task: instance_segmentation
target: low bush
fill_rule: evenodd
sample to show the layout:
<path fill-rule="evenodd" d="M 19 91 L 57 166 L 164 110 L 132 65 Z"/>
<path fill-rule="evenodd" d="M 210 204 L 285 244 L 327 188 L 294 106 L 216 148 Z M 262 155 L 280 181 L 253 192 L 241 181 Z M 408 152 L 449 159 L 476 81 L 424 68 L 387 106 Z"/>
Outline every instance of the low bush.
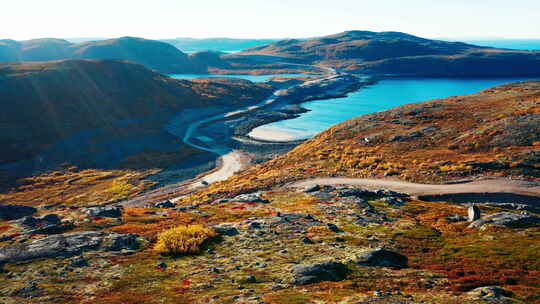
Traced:
<path fill-rule="evenodd" d="M 200 251 L 200 247 L 204 242 L 217 235 L 217 233 L 213 230 L 200 225 L 189 225 L 187 226 L 180 226 L 163 231 L 158 236 L 158 240 L 154 248 L 157 252 L 162 254 L 181 255 L 198 253 Z"/>

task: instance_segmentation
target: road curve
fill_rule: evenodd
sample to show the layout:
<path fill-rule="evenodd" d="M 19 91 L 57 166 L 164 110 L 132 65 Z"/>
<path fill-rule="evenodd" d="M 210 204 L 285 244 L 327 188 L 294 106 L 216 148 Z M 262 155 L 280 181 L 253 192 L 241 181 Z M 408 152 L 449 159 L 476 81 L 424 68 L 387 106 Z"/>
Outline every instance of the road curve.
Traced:
<path fill-rule="evenodd" d="M 251 112 L 272 104 L 279 96 L 281 90 L 278 90 L 269 97 L 263 101 L 257 104 L 241 108 L 234 111 L 219 114 L 200 120 L 191 123 L 188 127 L 182 139 L 184 143 L 194 148 L 216 154 L 220 156 L 221 167 L 216 171 L 207 175 L 202 178 L 208 184 L 226 179 L 242 169 L 246 166 L 245 155 L 238 151 L 231 151 L 227 148 L 211 147 L 202 146 L 192 141 L 193 134 L 201 125 L 226 118 Z M 325 77 L 337 74 L 335 69 L 328 67 L 317 67 L 326 72 Z M 192 185 L 198 186 L 202 186 L 201 182 L 197 182 Z M 302 64 L 294 64 L 299 66 Z"/>
<path fill-rule="evenodd" d="M 292 187 L 301 188 L 316 185 L 350 185 L 359 186 L 371 190 L 383 188 L 406 193 L 412 196 L 433 196 L 463 194 L 513 194 L 533 197 L 531 199 L 540 203 L 540 182 L 505 179 L 501 178 L 477 180 L 459 183 L 445 184 L 423 184 L 413 183 L 395 180 L 377 179 L 347 178 L 315 178 L 294 183 Z"/>

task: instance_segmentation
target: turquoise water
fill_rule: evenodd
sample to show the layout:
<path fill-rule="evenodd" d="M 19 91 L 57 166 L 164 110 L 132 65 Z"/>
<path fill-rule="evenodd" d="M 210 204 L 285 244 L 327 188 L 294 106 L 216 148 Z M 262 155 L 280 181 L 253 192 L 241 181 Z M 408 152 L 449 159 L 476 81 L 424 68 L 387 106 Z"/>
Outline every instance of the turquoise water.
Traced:
<path fill-rule="evenodd" d="M 521 78 L 507 78 L 485 79 L 481 78 L 463 79 L 454 79 L 438 78 L 434 79 L 410 78 L 396 79 L 383 80 L 374 85 L 363 88 L 350 94 L 344 98 L 314 101 L 303 103 L 302 106 L 312 111 L 303 114 L 298 118 L 271 123 L 254 129 L 250 135 L 256 138 L 271 140 L 291 140 L 308 138 L 338 123 L 360 115 L 381 111 L 405 104 L 458 95 L 471 94 L 490 87 L 511 82 L 526 80 Z M 285 136 L 278 137 L 279 133 Z"/>
<path fill-rule="evenodd" d="M 175 78 L 182 79 L 206 78 L 224 78 L 222 77 L 231 78 L 239 78 L 248 80 L 254 82 L 263 82 L 268 80 L 273 77 L 298 77 L 309 76 L 304 74 L 283 74 L 261 75 L 227 75 L 205 74 L 169 74 L 168 76 Z"/>
<path fill-rule="evenodd" d="M 473 40 L 463 41 L 465 42 L 473 44 L 482 46 L 486 46 L 498 48 L 502 48 L 522 50 L 540 50 L 540 39 L 502 39 L 498 40 Z"/>

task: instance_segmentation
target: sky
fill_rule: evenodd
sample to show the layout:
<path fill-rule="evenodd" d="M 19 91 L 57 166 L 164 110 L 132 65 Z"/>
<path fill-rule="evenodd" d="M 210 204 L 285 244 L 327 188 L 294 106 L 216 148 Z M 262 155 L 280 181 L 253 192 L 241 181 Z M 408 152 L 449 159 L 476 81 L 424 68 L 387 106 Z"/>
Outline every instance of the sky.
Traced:
<path fill-rule="evenodd" d="M 132 36 L 154 39 L 185 37 L 206 38 L 210 37 L 263 38 L 310 37 L 332 34 L 348 30 L 399 31 L 430 38 L 540 38 L 540 0 L 321 0 L 91 0 L 0 0 L 0 39 L 12 39 L 19 40 L 48 37 L 63 38 L 88 37 L 97 38 L 111 38 L 123 36 Z"/>

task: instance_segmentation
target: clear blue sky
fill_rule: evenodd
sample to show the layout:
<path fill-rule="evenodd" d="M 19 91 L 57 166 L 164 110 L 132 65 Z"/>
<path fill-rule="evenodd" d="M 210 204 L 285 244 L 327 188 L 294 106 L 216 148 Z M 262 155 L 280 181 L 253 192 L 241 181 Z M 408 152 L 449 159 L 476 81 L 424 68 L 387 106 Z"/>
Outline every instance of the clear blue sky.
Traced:
<path fill-rule="evenodd" d="M 205 37 L 266 38 L 297 37 L 307 37 L 331 34 L 347 30 L 400 31 L 427 37 L 464 38 L 540 38 L 540 0 L 322 0 L 90 0 L 3 0 L 0 6 L 0 38 L 25 39 L 44 37 L 105 37 L 134 36 L 149 38 Z"/>

